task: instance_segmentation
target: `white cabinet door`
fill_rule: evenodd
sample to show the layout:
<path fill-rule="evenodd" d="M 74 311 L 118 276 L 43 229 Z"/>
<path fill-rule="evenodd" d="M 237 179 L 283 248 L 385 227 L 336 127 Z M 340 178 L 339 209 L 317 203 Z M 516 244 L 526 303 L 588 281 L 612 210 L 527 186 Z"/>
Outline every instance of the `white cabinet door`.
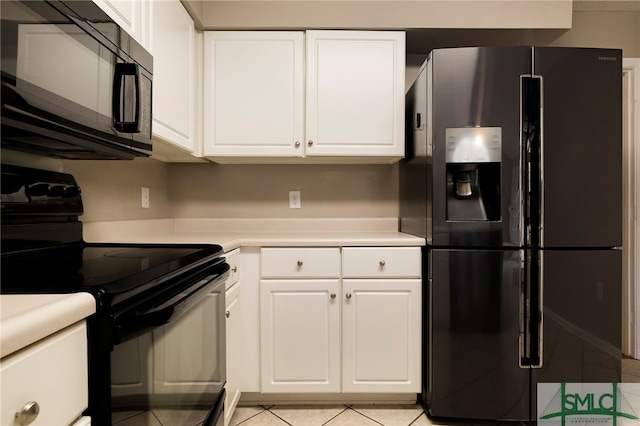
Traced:
<path fill-rule="evenodd" d="M 344 392 L 420 392 L 421 380 L 421 279 L 344 279 L 341 298 L 343 305 L 343 334 L 342 387 Z"/>
<path fill-rule="evenodd" d="M 260 157 L 293 157 L 302 155 L 304 81 L 303 32 L 206 32 L 204 46 L 204 155 L 211 157 L 239 156 Z"/>
<path fill-rule="evenodd" d="M 241 394 L 240 389 L 240 360 L 241 350 L 240 346 L 241 322 L 241 307 L 239 295 L 240 293 L 240 284 L 236 284 L 227 291 L 226 296 L 226 369 L 227 376 L 225 400 L 224 425 L 228 426 Z"/>
<path fill-rule="evenodd" d="M 306 155 L 311 156 L 352 156 L 371 157 L 380 156 L 398 159 L 404 156 L 405 32 L 363 31 L 306 31 L 307 82 L 306 87 Z"/>
<path fill-rule="evenodd" d="M 340 286 L 339 279 L 325 280 L 261 280 L 260 285 L 261 368 L 262 384 L 262 392 L 340 392 L 340 301 L 338 297 Z"/>
<path fill-rule="evenodd" d="M 93 0 L 103 11 L 140 44 L 147 49 L 149 49 L 150 36 L 149 31 L 149 9 L 151 4 L 151 0 Z"/>
<path fill-rule="evenodd" d="M 195 31 L 193 21 L 179 0 L 165 0 L 152 3 L 152 37 L 151 50 L 154 59 L 153 128 L 154 135 L 169 143 L 190 153 L 196 151 L 195 128 L 195 80 L 196 76 L 195 63 Z"/>
<path fill-rule="evenodd" d="M 80 416 L 88 404 L 87 336 L 85 322 L 82 321 L 0 360 L 0 425 L 5 426 L 19 425 L 14 415 L 24 409 L 26 404 L 32 401 L 39 405 L 39 413 L 32 426 L 67 425 Z"/>

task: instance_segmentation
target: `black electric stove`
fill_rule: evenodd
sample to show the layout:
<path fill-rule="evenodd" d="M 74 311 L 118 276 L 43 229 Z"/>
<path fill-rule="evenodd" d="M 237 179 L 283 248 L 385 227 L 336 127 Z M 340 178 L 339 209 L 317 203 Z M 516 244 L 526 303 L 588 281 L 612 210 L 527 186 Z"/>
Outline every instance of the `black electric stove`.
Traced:
<path fill-rule="evenodd" d="M 111 425 L 114 411 L 123 410 L 148 410 L 169 405 L 177 410 L 200 410 L 206 425 L 217 424 L 221 417 L 224 388 L 224 283 L 230 272 L 220 245 L 188 244 L 137 244 L 85 243 L 82 238 L 82 222 L 78 219 L 83 212 L 81 191 L 72 175 L 8 165 L 1 165 L 2 262 L 0 291 L 4 294 L 89 292 L 96 298 L 97 312 L 87 320 L 89 352 L 89 407 L 86 413 L 91 416 L 93 425 Z M 164 389 L 158 397 L 152 384 L 142 394 L 138 389 L 130 395 L 112 395 L 115 377 L 123 377 L 115 360 L 123 358 L 117 354 L 126 343 L 140 339 L 153 342 L 154 337 L 167 328 L 177 328 L 172 333 L 192 333 L 178 328 L 191 309 L 203 309 L 204 302 L 216 324 L 209 335 L 202 336 L 203 341 L 213 341 L 215 368 L 209 368 L 209 377 L 188 377 L 211 384 L 197 392 L 177 390 L 173 396 Z M 210 303 L 206 298 L 214 294 L 215 303 Z M 149 366 L 141 365 L 140 370 L 149 370 Z"/>

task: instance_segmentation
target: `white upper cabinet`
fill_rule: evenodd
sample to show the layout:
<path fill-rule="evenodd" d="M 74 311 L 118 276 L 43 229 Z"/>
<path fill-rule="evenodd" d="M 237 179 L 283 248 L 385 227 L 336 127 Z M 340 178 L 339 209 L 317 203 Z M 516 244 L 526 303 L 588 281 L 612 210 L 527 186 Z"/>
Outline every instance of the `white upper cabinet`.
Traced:
<path fill-rule="evenodd" d="M 405 33 L 401 32 L 367 31 L 306 31 L 307 61 L 306 133 L 307 139 L 306 153 L 310 156 L 373 156 L 400 159 L 404 154 Z"/>
<path fill-rule="evenodd" d="M 149 29 L 149 9 L 152 3 L 151 0 L 93 0 L 102 10 L 140 44 L 147 49 L 149 49 L 150 36 Z M 153 2 L 156 4 L 160 2 Z"/>
<path fill-rule="evenodd" d="M 230 156 L 269 157 L 293 157 L 302 155 L 300 146 L 304 137 L 303 122 L 304 92 L 303 32 L 206 32 L 204 50 L 204 155 L 217 158 Z"/>
<path fill-rule="evenodd" d="M 218 162 L 291 162 L 304 157 L 308 162 L 364 162 L 387 163 L 399 160 L 404 154 L 405 32 L 365 31 L 309 31 L 304 32 L 206 32 L 204 51 L 204 155 Z M 304 51 L 306 33 L 306 57 Z"/>
<path fill-rule="evenodd" d="M 194 22 L 179 0 L 153 1 L 151 9 L 151 41 L 150 48 L 154 60 L 153 81 L 154 85 L 153 102 L 153 136 L 171 145 L 189 153 L 197 152 L 195 133 L 195 109 L 196 105 L 195 90 L 196 71 Z"/>

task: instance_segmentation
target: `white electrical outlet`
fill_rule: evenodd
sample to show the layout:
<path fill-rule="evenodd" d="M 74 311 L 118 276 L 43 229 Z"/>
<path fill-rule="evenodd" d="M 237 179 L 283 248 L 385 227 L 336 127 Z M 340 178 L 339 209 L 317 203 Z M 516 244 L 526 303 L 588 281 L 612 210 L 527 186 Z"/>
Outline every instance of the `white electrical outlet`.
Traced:
<path fill-rule="evenodd" d="M 141 187 L 141 207 L 144 208 L 149 208 L 150 206 L 150 195 L 149 188 L 147 187 Z"/>
<path fill-rule="evenodd" d="M 289 207 L 293 209 L 296 208 L 298 209 L 301 208 L 301 195 L 300 191 L 289 191 Z"/>

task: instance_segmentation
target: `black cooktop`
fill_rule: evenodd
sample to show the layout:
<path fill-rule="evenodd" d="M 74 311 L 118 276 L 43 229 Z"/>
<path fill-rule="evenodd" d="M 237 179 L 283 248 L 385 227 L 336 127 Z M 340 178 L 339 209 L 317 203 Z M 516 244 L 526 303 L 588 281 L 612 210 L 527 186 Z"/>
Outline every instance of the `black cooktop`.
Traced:
<path fill-rule="evenodd" d="M 152 288 L 160 292 L 169 287 L 180 289 L 180 276 L 188 272 L 193 279 L 219 273 L 229 265 L 219 268 L 215 266 L 225 264 L 222 246 L 211 244 L 139 244 L 85 243 L 82 238 L 82 222 L 78 219 L 83 212 L 81 191 L 74 178 L 68 174 L 14 166 L 2 165 L 1 222 L 1 271 L 0 292 L 5 293 L 68 293 L 80 291 L 88 291 L 95 295 L 99 304 L 112 306 L 120 301 L 132 298 Z"/>
<path fill-rule="evenodd" d="M 152 287 L 164 285 L 186 271 L 197 274 L 198 270 L 211 269 L 212 264 L 224 263 L 223 250 L 219 245 L 117 244 L 93 244 L 85 243 L 50 249 L 25 252 L 14 254 L 2 253 L 1 293 L 70 293 L 80 291 L 92 292 L 104 304 L 113 304 L 141 293 Z"/>

